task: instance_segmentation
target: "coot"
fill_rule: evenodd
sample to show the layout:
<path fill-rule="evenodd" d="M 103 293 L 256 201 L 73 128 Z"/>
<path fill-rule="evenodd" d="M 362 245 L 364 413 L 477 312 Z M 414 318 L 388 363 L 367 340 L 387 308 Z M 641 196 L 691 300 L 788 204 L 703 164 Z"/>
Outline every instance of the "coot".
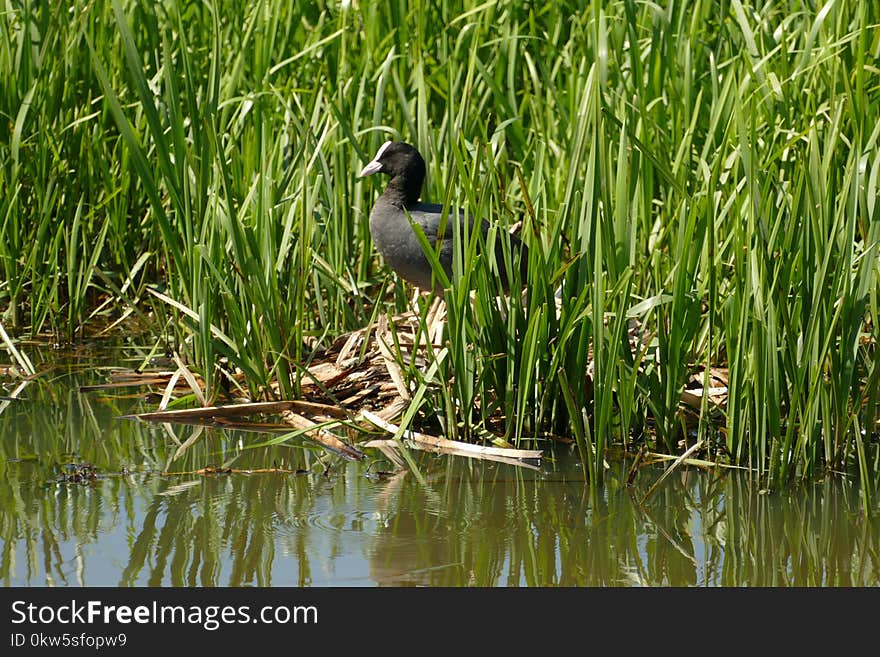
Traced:
<path fill-rule="evenodd" d="M 410 219 L 421 227 L 432 248 L 436 247 L 443 209 L 442 205 L 418 201 L 426 173 L 425 162 L 418 150 L 408 143 L 387 141 L 380 147 L 372 161 L 367 164 L 360 173 L 360 178 L 382 172 L 392 177 L 384 192 L 377 200 L 370 214 L 370 232 L 380 253 L 389 266 L 400 276 L 423 291 L 433 290 L 441 296 L 443 291 L 439 281 L 432 286 L 432 268 L 410 223 Z M 450 281 L 452 280 L 453 238 L 455 232 L 449 216 L 439 253 L 439 260 Z M 526 248 L 516 236 L 511 235 L 512 260 L 519 265 L 521 285 L 525 280 L 525 269 L 528 261 Z M 505 268 L 501 236 L 496 236 L 494 250 L 503 289 L 509 291 L 511 278 Z M 484 237 L 489 230 L 490 224 L 483 219 L 481 226 Z M 461 211 L 454 214 L 457 221 L 464 221 L 465 213 Z M 473 227 L 473 219 L 468 217 L 469 225 Z"/>

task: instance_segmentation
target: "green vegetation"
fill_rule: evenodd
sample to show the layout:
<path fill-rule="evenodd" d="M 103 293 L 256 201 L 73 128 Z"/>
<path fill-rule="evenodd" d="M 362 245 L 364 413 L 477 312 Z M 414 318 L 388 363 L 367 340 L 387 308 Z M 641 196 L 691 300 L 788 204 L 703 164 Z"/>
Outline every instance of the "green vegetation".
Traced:
<path fill-rule="evenodd" d="M 679 399 L 690 376 L 729 367 L 727 405 L 719 412 L 704 395 L 696 437 L 706 439 L 710 456 L 750 466 L 775 484 L 828 470 L 858 472 L 864 497 L 872 496 L 878 480 L 880 231 L 877 182 L 880 169 L 880 16 L 875 3 L 833 0 L 821 6 L 798 2 L 580 3 L 465 2 L 405 3 L 172 2 L 44 3 L 11 0 L 0 15 L 0 310 L 7 330 L 75 339 L 96 319 L 108 324 L 126 313 L 207 377 L 209 397 L 218 392 L 220 358 L 244 372 L 253 397 L 278 380 L 283 397 L 295 396 L 307 366 L 338 335 L 408 306 L 408 291 L 383 268 L 370 243 L 367 218 L 379 185 L 354 175 L 389 135 L 416 143 L 430 164 L 425 198 L 468 207 L 504 227 L 521 220 L 531 260 L 526 301 L 495 301 L 491 262 L 457 263 L 457 288 L 447 295 L 446 344 L 427 356 L 433 368 L 404 367 L 419 405 L 405 419 L 441 417 L 448 437 L 473 440 L 492 429 L 512 442 L 553 434 L 575 436 L 593 480 L 602 474 L 604 448 L 613 442 L 676 452 L 686 430 Z M 629 333 L 633 319 L 641 324 L 639 348 L 632 352 Z"/>

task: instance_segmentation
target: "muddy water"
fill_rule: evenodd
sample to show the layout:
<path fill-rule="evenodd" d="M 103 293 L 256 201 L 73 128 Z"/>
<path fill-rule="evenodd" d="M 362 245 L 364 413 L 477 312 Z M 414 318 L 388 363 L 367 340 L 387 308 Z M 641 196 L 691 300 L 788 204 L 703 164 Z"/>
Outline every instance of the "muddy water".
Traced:
<path fill-rule="evenodd" d="M 585 484 L 575 453 L 557 452 L 536 471 L 457 457 L 416 455 L 424 484 L 411 473 L 388 474 L 392 466 L 377 452 L 361 463 L 351 463 L 297 441 L 268 446 L 269 434 L 210 429 L 202 432 L 176 461 L 173 456 L 199 429 L 187 426 L 154 425 L 118 419 L 123 414 L 156 409 L 156 403 L 137 390 L 79 392 L 80 385 L 106 380 L 106 371 L 79 360 L 35 381 L 0 413 L 0 581 L 4 585 L 43 586 L 215 586 L 657 586 L 877 586 L 880 582 L 880 525 L 861 511 L 857 482 L 840 477 L 781 491 L 764 491 L 745 474 L 684 470 L 666 479 L 650 500 L 640 502 L 662 470 L 642 470 L 633 488 L 625 487 L 626 464 L 612 465 L 606 485 L 598 491 Z M 244 470 L 279 467 L 293 474 L 191 474 L 206 465 Z"/>

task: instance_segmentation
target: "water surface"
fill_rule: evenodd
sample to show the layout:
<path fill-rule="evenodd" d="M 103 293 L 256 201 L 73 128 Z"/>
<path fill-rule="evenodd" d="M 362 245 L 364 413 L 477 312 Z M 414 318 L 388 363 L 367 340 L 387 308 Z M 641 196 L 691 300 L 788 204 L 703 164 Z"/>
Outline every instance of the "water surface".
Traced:
<path fill-rule="evenodd" d="M 575 452 L 557 450 L 537 471 L 462 458 L 415 453 L 424 484 L 410 473 L 388 474 L 393 468 L 377 451 L 362 463 L 352 463 L 298 441 L 266 446 L 269 434 L 142 423 L 118 418 L 122 414 L 155 410 L 157 401 L 138 389 L 80 392 L 78 386 L 107 380 L 91 353 L 36 380 L 0 414 L 0 577 L 3 585 L 36 586 L 415 586 L 877 586 L 880 581 L 880 535 L 876 521 L 861 511 L 857 482 L 839 476 L 783 491 L 764 491 L 746 474 L 685 469 L 666 479 L 648 501 L 640 501 L 663 470 L 642 469 L 633 487 L 626 487 L 627 463 L 612 464 L 606 485 L 597 491 L 586 484 Z M 250 469 L 282 467 L 298 474 L 191 474 L 206 465 Z M 97 476 L 70 482 L 68 463 L 91 464 Z M 197 440 L 178 460 L 171 460 L 179 445 L 201 430 Z"/>

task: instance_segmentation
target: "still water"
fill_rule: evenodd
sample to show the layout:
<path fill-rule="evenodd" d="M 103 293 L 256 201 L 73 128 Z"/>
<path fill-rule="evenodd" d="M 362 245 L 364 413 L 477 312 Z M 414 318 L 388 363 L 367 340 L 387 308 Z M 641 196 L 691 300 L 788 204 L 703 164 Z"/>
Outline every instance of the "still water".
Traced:
<path fill-rule="evenodd" d="M 663 469 L 641 469 L 633 487 L 626 487 L 627 464 L 612 464 L 605 486 L 597 491 L 586 484 L 575 453 L 556 451 L 537 471 L 491 462 L 415 453 L 424 484 L 410 473 L 388 474 L 392 466 L 377 452 L 361 463 L 351 463 L 298 441 L 266 446 L 269 434 L 212 429 L 203 431 L 178 460 L 172 460 L 179 446 L 200 430 L 190 426 L 157 425 L 119 419 L 119 415 L 156 410 L 156 402 L 137 389 L 80 392 L 80 385 L 107 381 L 106 370 L 74 360 L 36 380 L 0 413 L 0 580 L 4 586 L 579 586 L 875 586 L 880 584 L 880 520 L 862 512 L 857 481 L 838 477 L 782 491 L 765 491 L 744 473 L 684 469 L 667 478 L 645 503 L 642 499 Z M 190 474 L 208 465 L 240 469 L 287 468 L 298 474 Z M 60 477 L 68 463 L 93 465 L 88 477 Z"/>

